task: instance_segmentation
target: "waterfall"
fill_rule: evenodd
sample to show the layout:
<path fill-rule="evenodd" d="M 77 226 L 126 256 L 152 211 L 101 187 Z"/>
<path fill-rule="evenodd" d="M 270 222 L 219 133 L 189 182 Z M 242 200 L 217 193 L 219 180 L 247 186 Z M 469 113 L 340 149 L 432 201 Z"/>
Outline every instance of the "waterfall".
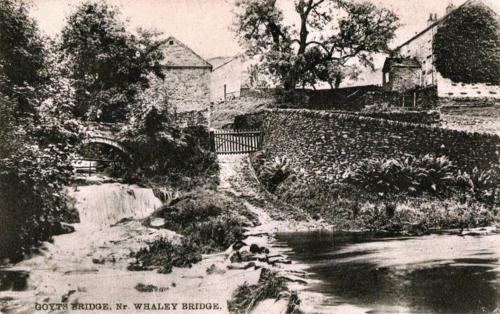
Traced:
<path fill-rule="evenodd" d="M 162 202 L 154 194 L 152 189 L 139 187 L 134 185 L 127 185 L 116 183 L 108 183 L 99 185 L 79 186 L 76 188 L 68 188 L 68 194 L 76 200 L 75 206 L 79 213 L 80 219 L 81 227 L 86 228 L 102 228 L 107 227 L 119 221 L 124 218 L 145 218 L 162 205 Z"/>

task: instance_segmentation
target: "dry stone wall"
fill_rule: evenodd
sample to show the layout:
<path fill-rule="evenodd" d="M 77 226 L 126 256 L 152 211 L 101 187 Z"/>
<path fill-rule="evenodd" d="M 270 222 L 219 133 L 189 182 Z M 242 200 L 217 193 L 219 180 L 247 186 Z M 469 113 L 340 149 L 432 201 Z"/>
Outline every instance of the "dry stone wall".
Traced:
<path fill-rule="evenodd" d="M 268 158 L 287 156 L 294 167 L 302 168 L 311 179 L 321 179 L 327 182 L 340 182 L 342 175 L 350 165 L 363 159 L 401 157 L 408 155 L 420 156 L 425 154 L 446 155 L 460 168 L 469 171 L 476 167 L 485 169 L 498 162 L 498 148 L 500 144 L 500 138 L 495 135 L 472 133 L 443 129 L 435 127 L 346 114 L 300 109 L 273 109 L 249 115 L 249 120 L 258 121 L 264 133 L 263 147 L 266 151 Z"/>

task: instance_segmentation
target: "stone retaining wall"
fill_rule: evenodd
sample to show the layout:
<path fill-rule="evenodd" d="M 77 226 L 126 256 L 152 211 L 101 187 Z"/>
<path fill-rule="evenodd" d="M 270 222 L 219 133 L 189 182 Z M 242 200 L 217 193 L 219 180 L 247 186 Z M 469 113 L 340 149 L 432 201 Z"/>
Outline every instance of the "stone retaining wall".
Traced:
<path fill-rule="evenodd" d="M 490 168 L 492 164 L 498 164 L 498 148 L 500 144 L 500 138 L 494 135 L 462 132 L 423 125 L 346 114 L 300 109 L 275 109 L 247 115 L 249 121 L 257 121 L 264 133 L 263 147 L 266 151 L 268 158 L 287 156 L 294 167 L 301 168 L 312 177 L 330 182 L 340 182 L 342 175 L 351 164 L 367 158 L 379 158 L 402 157 L 409 154 L 416 156 L 430 154 L 447 156 L 460 168 L 470 172 L 475 166 L 481 169 Z"/>

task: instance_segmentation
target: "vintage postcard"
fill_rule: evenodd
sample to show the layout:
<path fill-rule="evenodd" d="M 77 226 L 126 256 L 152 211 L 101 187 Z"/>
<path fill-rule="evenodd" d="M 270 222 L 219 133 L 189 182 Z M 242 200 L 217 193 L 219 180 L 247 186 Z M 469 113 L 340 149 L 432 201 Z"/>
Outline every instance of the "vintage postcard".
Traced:
<path fill-rule="evenodd" d="M 455 313 L 500 313 L 500 1 L 491 0 L 0 0 L 0 314 L 55 313 Z"/>

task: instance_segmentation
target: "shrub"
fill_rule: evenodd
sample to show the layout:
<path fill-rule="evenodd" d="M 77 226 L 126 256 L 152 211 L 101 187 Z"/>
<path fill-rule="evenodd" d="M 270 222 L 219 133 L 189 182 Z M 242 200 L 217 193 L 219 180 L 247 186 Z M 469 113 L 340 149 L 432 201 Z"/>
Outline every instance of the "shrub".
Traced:
<path fill-rule="evenodd" d="M 0 258 L 20 259 L 34 247 L 62 231 L 61 222 L 68 218 L 76 219 L 68 206 L 68 200 L 64 192 L 64 187 L 68 184 L 72 174 L 72 168 L 70 162 L 72 148 L 78 143 L 78 126 L 69 121 L 62 121 L 48 115 L 37 115 L 32 118 L 16 118 L 13 109 L 13 105 L 0 96 L 0 151 Z"/>
<path fill-rule="evenodd" d="M 416 158 L 412 156 L 401 159 L 397 159 L 393 158 L 385 159 L 378 158 L 365 160 L 358 163 L 351 167 L 344 175 L 344 182 L 348 183 L 361 188 L 367 191 L 378 193 L 381 195 L 388 194 L 408 193 L 414 195 L 419 195 L 425 192 L 437 195 L 446 195 L 450 189 L 450 184 L 454 178 L 453 174 L 454 166 L 446 156 L 437 157 L 430 155 L 426 155 L 420 158 Z"/>
<path fill-rule="evenodd" d="M 207 221 L 203 221 L 192 225 L 183 232 L 188 235 L 190 239 L 200 247 L 202 253 L 211 253 L 220 251 L 226 249 L 236 242 L 243 239 L 245 230 L 242 226 L 242 222 L 236 218 L 225 215 L 218 216 L 220 217 L 211 218 Z"/>
<path fill-rule="evenodd" d="M 132 254 L 137 260 L 129 266 L 129 270 L 147 270 L 153 268 L 157 268 L 160 273 L 170 273 L 173 267 L 190 267 L 195 263 L 199 262 L 202 258 L 198 251 L 197 246 L 189 240 L 183 239 L 180 244 L 175 244 L 165 238 L 161 238 L 148 245 L 148 247 L 142 248 L 137 252 Z"/>
<path fill-rule="evenodd" d="M 244 226 L 248 220 L 252 220 L 255 218 L 248 214 L 246 209 L 240 212 L 241 216 L 234 213 L 235 206 L 245 207 L 223 194 L 201 189 L 187 194 L 183 197 L 173 201 L 169 206 L 165 206 L 154 213 L 153 216 L 163 218 L 166 220 L 164 227 L 173 230 L 182 234 L 188 238 L 198 246 L 200 252 L 205 253 L 210 253 L 227 249 L 232 244 L 243 238 Z"/>
<path fill-rule="evenodd" d="M 480 171 L 476 166 L 470 174 L 466 172 L 459 171 L 456 177 L 455 184 L 463 191 L 469 194 L 477 200 L 483 202 L 490 204 L 494 204 L 495 200 L 495 196 L 500 182 L 500 167 L 497 166 L 491 169 Z"/>
<path fill-rule="evenodd" d="M 269 192 L 274 193 L 279 184 L 286 180 L 290 175 L 293 171 L 291 168 L 290 163 L 286 156 L 278 157 L 275 158 L 274 161 L 270 162 L 263 159 L 264 153 L 255 156 L 256 159 L 261 159 L 257 161 L 257 166 L 256 173 L 259 180 L 266 188 Z"/>
<path fill-rule="evenodd" d="M 251 114 L 247 114 L 239 115 L 234 118 L 234 122 L 233 125 L 235 129 L 257 129 L 261 128 L 264 120 L 264 116 L 261 114 L 257 113 L 253 113 Z"/>
<path fill-rule="evenodd" d="M 184 178 L 188 177 L 193 178 L 210 176 L 216 174 L 218 170 L 216 155 L 207 149 L 208 129 L 201 127 L 182 129 L 171 126 L 171 114 L 168 107 L 156 106 L 147 106 L 143 108 L 137 104 L 131 110 L 127 127 L 120 134 L 124 143 L 131 151 L 136 169 L 134 175 L 139 176 L 142 180 L 149 179 L 163 179 L 168 176 L 171 184 L 182 183 Z"/>
<path fill-rule="evenodd" d="M 202 221 L 206 221 L 208 218 L 218 216 L 222 212 L 221 208 L 214 204 L 210 203 L 204 203 L 198 199 L 192 199 L 188 198 L 177 202 L 168 207 L 163 207 L 156 215 L 166 219 L 166 227 L 175 231 L 179 231 L 185 229 L 189 226 L 195 225 Z"/>
<path fill-rule="evenodd" d="M 276 272 L 273 272 L 268 269 L 262 269 L 258 283 L 255 285 L 249 285 L 246 282 L 235 290 L 230 301 L 228 301 L 228 308 L 231 313 L 249 313 L 260 301 L 271 298 L 273 299 L 277 299 L 283 291 L 288 291 L 288 290 L 285 284 L 285 279 L 278 276 Z"/>

